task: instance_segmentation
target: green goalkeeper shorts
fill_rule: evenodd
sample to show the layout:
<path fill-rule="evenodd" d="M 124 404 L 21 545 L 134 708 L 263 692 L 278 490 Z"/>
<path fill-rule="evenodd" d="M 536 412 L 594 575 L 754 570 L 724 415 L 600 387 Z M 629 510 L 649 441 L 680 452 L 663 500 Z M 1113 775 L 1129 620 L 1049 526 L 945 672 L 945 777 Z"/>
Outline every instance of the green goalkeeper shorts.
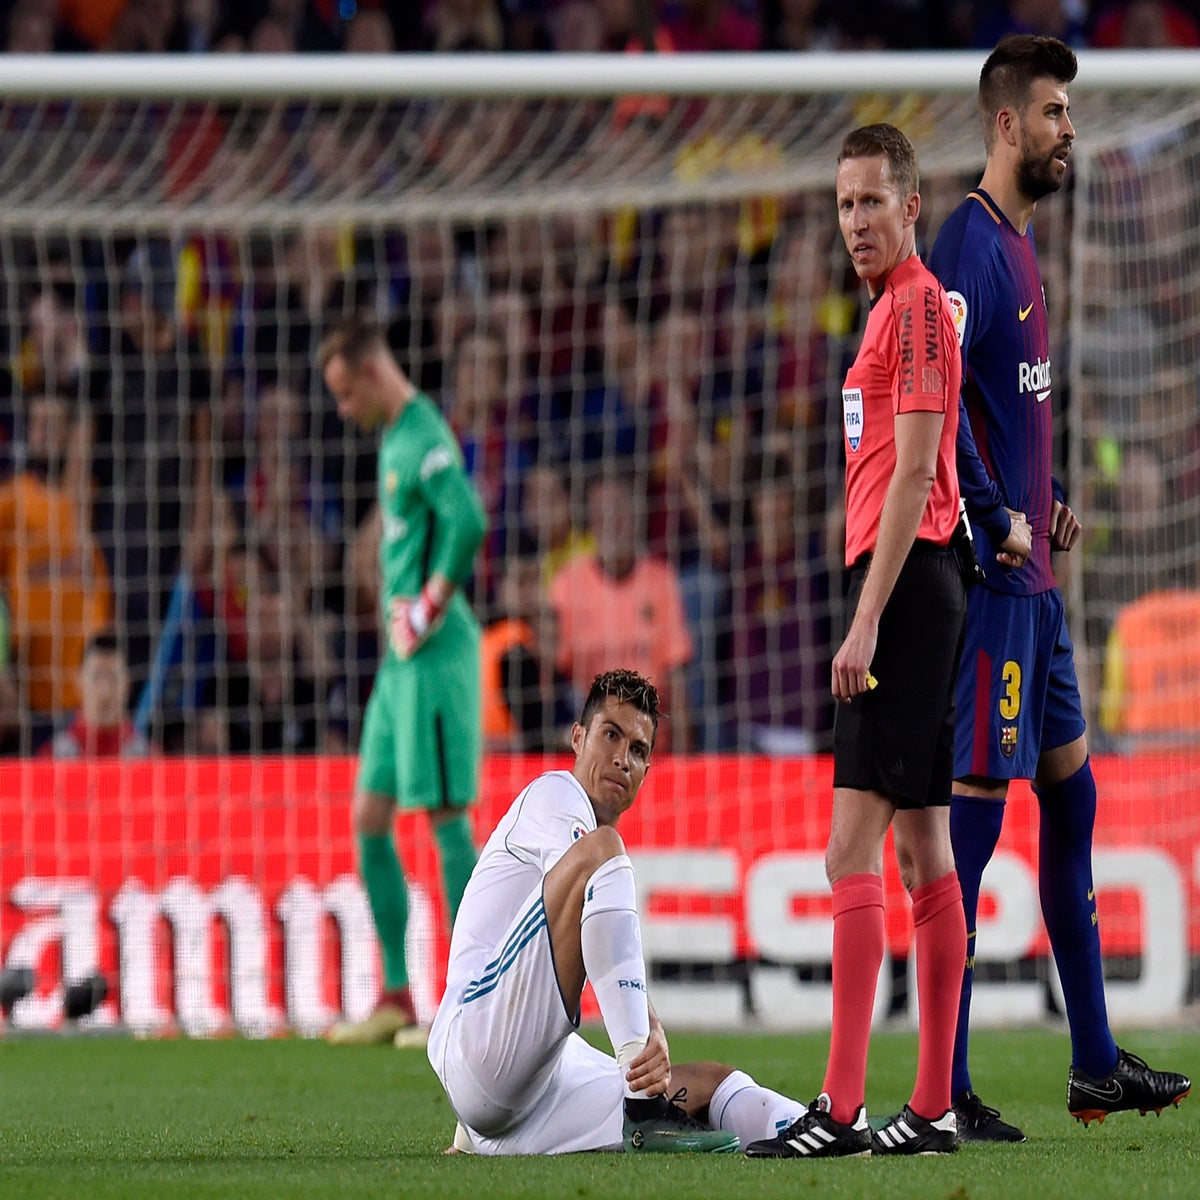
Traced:
<path fill-rule="evenodd" d="M 359 791 L 390 796 L 403 808 L 462 807 L 477 798 L 481 749 L 481 687 L 478 629 L 444 628 L 409 661 L 399 661 L 388 651 L 378 670 L 365 713 L 359 756 L 357 783 Z"/>

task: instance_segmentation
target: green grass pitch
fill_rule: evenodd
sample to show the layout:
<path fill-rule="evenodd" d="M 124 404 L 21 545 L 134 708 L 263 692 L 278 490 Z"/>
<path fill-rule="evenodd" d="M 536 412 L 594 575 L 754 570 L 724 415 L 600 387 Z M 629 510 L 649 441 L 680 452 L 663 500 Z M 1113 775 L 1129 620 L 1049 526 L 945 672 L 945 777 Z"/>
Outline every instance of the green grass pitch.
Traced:
<path fill-rule="evenodd" d="M 1087 1130 L 1065 1113 L 1065 1082 L 1069 1047 L 1065 1034 L 1043 1030 L 977 1034 L 974 1074 L 981 1091 L 1027 1129 L 1031 1139 L 1023 1146 L 972 1146 L 944 1159 L 763 1163 L 731 1157 L 629 1157 L 611 1153 L 542 1160 L 442 1157 L 454 1120 L 421 1051 L 334 1048 L 308 1041 L 137 1041 L 120 1038 L 6 1038 L 0 1042 L 0 1196 L 5 1198 L 284 1197 L 472 1198 L 563 1197 L 578 1200 L 818 1197 L 822 1200 L 1133 1200 L 1196 1200 L 1200 1195 L 1200 1095 L 1157 1118 L 1123 1113 Z M 740 1065 L 768 1084 L 807 1100 L 819 1089 L 828 1036 L 674 1035 L 674 1059 L 714 1058 Z M 878 1033 L 873 1040 L 867 1100 L 872 1113 L 885 1114 L 906 1100 L 916 1059 L 913 1034 Z M 1132 1033 L 1122 1041 L 1152 1061 L 1195 1074 L 1200 1068 L 1200 1032 L 1174 1030 Z"/>

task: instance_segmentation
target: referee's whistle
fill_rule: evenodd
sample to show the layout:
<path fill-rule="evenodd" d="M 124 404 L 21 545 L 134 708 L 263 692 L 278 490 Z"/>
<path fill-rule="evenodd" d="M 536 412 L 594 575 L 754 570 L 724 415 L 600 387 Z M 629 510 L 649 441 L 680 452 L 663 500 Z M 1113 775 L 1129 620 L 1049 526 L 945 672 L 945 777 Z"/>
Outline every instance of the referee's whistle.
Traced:
<path fill-rule="evenodd" d="M 868 669 L 866 675 L 866 683 L 868 690 L 872 690 L 876 689 L 878 685 L 878 681 Z"/>

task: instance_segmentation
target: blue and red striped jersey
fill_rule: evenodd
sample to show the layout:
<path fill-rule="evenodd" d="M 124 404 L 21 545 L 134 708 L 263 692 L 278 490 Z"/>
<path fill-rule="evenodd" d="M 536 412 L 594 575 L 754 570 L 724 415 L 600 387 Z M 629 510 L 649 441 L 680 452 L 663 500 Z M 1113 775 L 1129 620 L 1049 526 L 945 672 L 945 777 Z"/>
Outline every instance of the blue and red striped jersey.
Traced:
<path fill-rule="evenodd" d="M 978 554 L 988 587 L 1011 594 L 1034 595 L 1055 587 L 1050 558 L 1050 522 L 1056 484 L 1052 480 L 1053 443 L 1052 380 L 1047 312 L 1032 230 L 1020 235 L 992 199 L 977 188 L 952 213 L 938 234 L 928 265 L 948 293 L 962 350 L 962 405 L 956 450 L 960 486 L 975 535 Z M 1001 567 L 994 555 L 1011 527 L 1004 507 L 1024 512 L 1032 527 L 1034 552 L 1020 571 Z"/>

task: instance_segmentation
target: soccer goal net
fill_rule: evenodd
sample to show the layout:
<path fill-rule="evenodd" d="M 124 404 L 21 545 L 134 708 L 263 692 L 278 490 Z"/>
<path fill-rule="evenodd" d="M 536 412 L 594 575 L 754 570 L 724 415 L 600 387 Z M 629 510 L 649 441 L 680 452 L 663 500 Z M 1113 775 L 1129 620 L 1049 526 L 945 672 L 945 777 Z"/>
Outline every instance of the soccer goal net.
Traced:
<path fill-rule="evenodd" d="M 57 1022 L 64 981 L 102 967 L 121 987 L 93 1018 L 155 1028 L 319 1031 L 336 1013 L 368 1010 L 377 984 L 370 916 L 356 881 L 348 812 L 354 750 L 379 653 L 375 440 L 342 424 L 313 359 L 319 339 L 346 313 L 362 310 L 383 322 L 400 363 L 449 417 L 490 522 L 468 591 L 485 632 L 481 839 L 530 775 L 559 757 L 584 687 L 599 667 L 638 666 L 662 687 L 668 713 L 643 811 L 629 814 L 661 1011 L 678 1023 L 821 1023 L 828 1019 L 829 908 L 821 863 L 829 813 L 829 664 L 843 628 L 840 385 L 865 320 L 865 300 L 838 236 L 831 184 L 839 141 L 852 126 L 886 119 L 909 134 L 921 158 L 924 248 L 982 168 L 975 55 L 374 60 L 15 62 L 0 80 L 1 563 L 5 622 L 4 737 L 17 755 L 52 748 L 55 762 L 5 766 L 4 944 L 7 963 L 42 972 L 11 1015 L 26 1026 Z M 1200 720 L 1200 436 L 1195 403 L 1200 345 L 1200 106 L 1195 58 L 1086 55 L 1071 100 L 1078 136 L 1071 186 L 1038 207 L 1036 230 L 1050 318 L 1060 473 L 1087 532 L 1081 550 L 1060 564 L 1106 804 L 1096 869 L 1117 1014 L 1155 1017 L 1195 998 L 1200 931 L 1193 857 L 1200 833 L 1192 739 Z M 978 1006 L 986 1016 L 1039 1017 L 1053 991 L 1036 901 L 1036 815 L 1027 796 L 1013 805 L 980 920 Z M 423 823 L 402 816 L 398 835 L 414 887 L 410 942 L 422 1015 L 434 1005 L 446 941 L 435 854 Z M 111 628 L 109 687 L 129 686 L 126 728 L 81 705 L 85 646 Z M 879 1012 L 904 1011 L 910 923 L 896 876 L 888 879 L 892 975 L 881 984 Z M 147 763 L 62 766 L 63 757 L 150 747 Z"/>

